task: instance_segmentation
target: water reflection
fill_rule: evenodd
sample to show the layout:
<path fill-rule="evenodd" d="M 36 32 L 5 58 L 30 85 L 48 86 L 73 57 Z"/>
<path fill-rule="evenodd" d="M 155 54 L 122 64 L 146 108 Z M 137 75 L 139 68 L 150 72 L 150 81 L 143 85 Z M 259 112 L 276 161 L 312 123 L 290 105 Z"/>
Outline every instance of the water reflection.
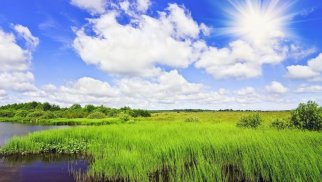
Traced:
<path fill-rule="evenodd" d="M 67 182 L 76 181 L 80 174 L 84 174 L 87 170 L 88 162 L 85 157 L 73 155 L 36 155 L 20 156 L 14 155 L 0 159 L 0 182 L 63 182 Z"/>
<path fill-rule="evenodd" d="M 6 143 L 11 137 L 16 136 L 26 135 L 27 134 L 36 131 L 52 129 L 63 128 L 69 127 L 67 126 L 48 126 L 30 125 L 21 124 L 5 123 L 1 123 L 0 121 L 0 147 Z"/>

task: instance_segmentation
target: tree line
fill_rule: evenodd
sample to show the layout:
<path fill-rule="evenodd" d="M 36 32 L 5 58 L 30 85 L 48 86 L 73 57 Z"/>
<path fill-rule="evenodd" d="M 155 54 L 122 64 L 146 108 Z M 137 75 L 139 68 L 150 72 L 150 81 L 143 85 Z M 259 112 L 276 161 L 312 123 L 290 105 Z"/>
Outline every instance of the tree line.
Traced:
<path fill-rule="evenodd" d="M 85 118 L 98 119 L 108 117 L 115 117 L 126 114 L 132 117 L 150 117 L 151 115 L 150 111 L 139 109 L 133 109 L 129 107 L 123 107 L 118 109 L 104 106 L 103 105 L 97 106 L 89 104 L 89 105 L 82 106 L 79 104 L 75 104 L 69 107 L 60 107 L 59 105 L 51 104 L 47 102 L 43 103 L 33 101 L 35 102 L 19 103 L 11 104 L 0 107 L 0 117 L 4 117 L 33 118 L 50 119 L 55 118 Z"/>

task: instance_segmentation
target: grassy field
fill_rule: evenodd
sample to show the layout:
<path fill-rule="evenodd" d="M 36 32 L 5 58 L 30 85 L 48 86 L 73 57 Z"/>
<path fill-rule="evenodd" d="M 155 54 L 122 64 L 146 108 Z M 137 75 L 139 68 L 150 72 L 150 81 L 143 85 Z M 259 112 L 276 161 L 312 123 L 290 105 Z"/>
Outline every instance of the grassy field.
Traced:
<path fill-rule="evenodd" d="M 242 116 L 248 115 L 256 112 L 219 112 L 215 111 L 199 112 L 184 112 L 166 112 L 156 113 L 152 114 L 152 117 L 139 117 L 130 119 L 131 122 L 144 121 L 154 121 L 163 122 L 172 121 L 170 122 L 177 121 L 184 121 L 188 118 L 198 118 L 201 122 L 220 123 L 231 123 L 235 124 Z M 115 124 L 123 122 L 117 117 L 109 117 L 100 119 L 78 118 L 66 118 L 44 119 L 39 119 L 32 122 L 28 120 L 24 120 L 20 118 L 14 118 L 0 117 L 0 122 L 7 122 L 27 124 L 55 125 L 98 125 Z M 286 111 L 284 112 L 280 112 L 274 111 L 276 112 L 260 112 L 263 119 L 264 125 L 270 124 L 271 121 L 277 118 L 282 118 L 286 119 L 290 117 L 290 112 Z"/>
<path fill-rule="evenodd" d="M 257 129 L 245 129 L 236 127 L 236 123 L 241 116 L 250 113 L 238 112 L 166 112 L 164 113 L 156 113 L 150 118 L 137 118 L 134 122 L 100 126 L 81 126 L 68 129 L 39 132 L 24 137 L 14 138 L 0 150 L 1 155 L 19 154 L 58 153 L 79 153 L 89 155 L 93 160 L 87 175 L 95 179 L 143 181 L 245 181 L 319 181 L 322 177 L 322 133 L 296 130 L 277 130 L 269 127 L 270 122 L 277 118 L 289 118 L 289 112 L 260 112 L 265 124 Z M 198 118 L 199 122 L 184 122 L 191 117 Z"/>

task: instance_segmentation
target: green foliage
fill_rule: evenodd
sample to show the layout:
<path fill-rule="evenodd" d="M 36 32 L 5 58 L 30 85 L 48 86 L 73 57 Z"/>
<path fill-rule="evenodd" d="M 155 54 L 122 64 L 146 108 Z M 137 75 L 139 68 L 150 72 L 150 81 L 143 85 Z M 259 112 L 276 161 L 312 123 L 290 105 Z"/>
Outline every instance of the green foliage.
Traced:
<path fill-rule="evenodd" d="M 97 112 L 94 112 L 88 115 L 87 118 L 92 119 L 99 119 L 106 118 L 106 115 L 104 113 L 96 111 Z"/>
<path fill-rule="evenodd" d="M 64 112 L 63 117 L 64 118 L 86 118 L 88 114 L 88 113 L 85 112 L 81 110 L 68 110 Z"/>
<path fill-rule="evenodd" d="M 281 129 L 292 128 L 292 126 L 293 126 L 291 122 L 283 119 L 276 119 L 272 121 L 271 126 L 272 128 Z"/>
<path fill-rule="evenodd" d="M 15 113 L 13 111 L 7 110 L 4 110 L 0 111 L 0 117 L 11 117 L 15 116 Z"/>
<path fill-rule="evenodd" d="M 291 112 L 291 121 L 295 127 L 300 128 L 298 129 L 317 130 L 321 130 L 322 128 L 322 109 L 317 103 L 312 101 L 308 101 L 306 104 L 304 103 L 299 104 L 299 105 L 295 110 Z"/>
<path fill-rule="evenodd" d="M 146 110 L 136 109 L 132 109 L 129 107 L 124 107 L 119 109 L 106 107 L 102 105 L 100 106 L 91 105 L 87 105 L 83 107 L 79 104 L 75 104 L 68 108 L 61 108 L 57 105 L 51 104 L 47 102 L 43 103 L 37 102 L 28 102 L 30 103 L 11 104 L 0 107 L 0 121 L 13 122 L 17 122 L 28 123 L 36 121 L 39 123 L 43 122 L 44 124 L 52 121 L 48 120 L 57 118 L 74 119 L 79 118 L 100 119 L 108 117 L 115 118 L 119 117 L 120 113 L 125 113 L 131 117 L 150 117 L 151 113 Z M 52 113 L 46 113 L 50 111 Z M 122 118 L 126 120 L 126 117 Z"/>
<path fill-rule="evenodd" d="M 138 181 L 262 181 L 281 181 L 285 182 L 302 181 L 321 181 L 321 172 L 322 134 L 318 132 L 310 132 L 298 130 L 290 130 L 278 131 L 268 128 L 264 128 L 260 130 L 246 130 L 235 127 L 233 121 L 228 120 L 222 123 L 201 122 L 197 124 L 181 122 L 173 122 L 167 118 L 167 122 L 138 122 L 134 124 L 121 124 L 105 126 L 74 127 L 66 129 L 39 132 L 23 137 L 18 137 L 12 140 L 0 149 L 0 154 L 19 154 L 62 153 L 82 153 L 92 157 L 87 174 L 94 181 Z M 200 118 L 204 115 L 217 114 L 226 117 L 226 113 L 196 113 Z M 165 117 L 180 116 L 182 121 L 183 113 L 166 113 Z M 262 114 L 263 119 L 272 117 L 275 113 Z M 234 113 L 227 113 L 234 117 Z M 237 113 L 236 117 L 241 114 Z"/>
<path fill-rule="evenodd" d="M 118 117 L 122 122 L 126 122 L 130 121 L 131 117 L 129 114 L 123 111 L 124 112 L 120 112 L 118 115 Z"/>
<path fill-rule="evenodd" d="M 257 112 L 256 114 L 252 114 L 247 116 L 243 116 L 239 121 L 237 124 L 238 127 L 255 128 L 256 128 L 261 124 L 262 120 L 259 114 Z"/>
<path fill-rule="evenodd" d="M 86 112 L 90 113 L 94 111 L 96 108 L 94 105 L 86 105 L 83 110 Z"/>
<path fill-rule="evenodd" d="M 55 113 L 48 111 L 47 112 L 43 112 L 45 113 L 40 117 L 43 119 L 51 119 L 58 118 L 58 117 Z"/>
<path fill-rule="evenodd" d="M 186 122 L 198 122 L 201 120 L 199 118 L 195 117 L 189 117 L 184 120 Z"/>
<path fill-rule="evenodd" d="M 33 111 L 35 112 L 30 112 L 27 116 L 27 117 L 32 118 L 39 118 L 43 116 L 44 116 L 45 112 L 41 111 Z"/>
<path fill-rule="evenodd" d="M 81 105 L 79 104 L 74 104 L 69 108 L 72 110 L 78 110 L 82 109 Z"/>
<path fill-rule="evenodd" d="M 132 117 L 151 117 L 151 113 L 149 111 L 140 109 L 134 109 L 129 112 Z"/>
<path fill-rule="evenodd" d="M 27 117 L 27 116 L 29 112 L 25 110 L 18 110 L 15 115 L 15 117 L 22 118 Z"/>

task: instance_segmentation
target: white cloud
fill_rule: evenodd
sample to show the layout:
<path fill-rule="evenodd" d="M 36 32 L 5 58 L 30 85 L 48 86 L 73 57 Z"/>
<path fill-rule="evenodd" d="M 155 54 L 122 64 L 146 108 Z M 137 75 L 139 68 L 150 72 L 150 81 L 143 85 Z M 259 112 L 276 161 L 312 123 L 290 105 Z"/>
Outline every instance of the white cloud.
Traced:
<path fill-rule="evenodd" d="M 0 89 L 6 90 L 23 91 L 32 90 L 36 88 L 33 84 L 34 80 L 33 74 L 29 70 L 30 61 L 32 57 L 32 52 L 39 42 L 38 38 L 33 36 L 28 28 L 21 25 L 16 25 L 13 27 L 18 34 L 23 37 L 27 45 L 26 49 L 21 47 L 16 41 L 16 36 L 12 33 L 6 33 L 0 29 Z"/>
<path fill-rule="evenodd" d="M 122 1 L 116 0 L 70 0 L 71 4 L 85 10 L 94 15 L 101 14 L 103 14 L 108 11 L 117 9 L 122 10 L 127 14 L 132 15 L 134 15 L 138 13 L 145 13 L 149 8 L 151 4 L 151 0 L 120 0 Z"/>
<path fill-rule="evenodd" d="M 296 91 L 296 92 L 301 93 L 322 93 L 322 85 L 309 85 L 311 86 L 305 85 L 303 85 L 299 87 Z"/>
<path fill-rule="evenodd" d="M 17 24 L 19 25 L 14 25 L 14 28 L 17 33 L 23 37 L 26 42 L 28 47 L 30 48 L 34 48 L 38 46 L 39 42 L 39 39 L 38 38 L 33 36 L 28 28 L 24 26 Z"/>
<path fill-rule="evenodd" d="M 236 93 L 241 96 L 250 95 L 256 95 L 256 92 L 254 88 L 252 87 L 245 87 L 247 88 L 243 88 L 237 91 Z"/>
<path fill-rule="evenodd" d="M 106 0 L 71 0 L 71 4 L 80 8 L 87 10 L 91 13 L 95 14 L 99 13 L 104 13 L 105 11 L 105 6 L 107 2 Z"/>
<path fill-rule="evenodd" d="M 106 96 L 110 96 L 112 97 L 116 95 L 116 94 L 108 83 L 93 79 L 93 78 L 86 77 L 82 77 L 76 82 L 71 83 L 66 86 L 61 87 L 60 89 L 65 92 L 72 93 L 77 93 L 83 95 L 90 95 L 100 97 Z"/>
<path fill-rule="evenodd" d="M 35 88 L 34 83 L 33 85 L 34 79 L 34 77 L 32 73 L 30 72 L 5 72 L 1 73 L 0 71 L 0 89 L 11 90 L 19 91 L 23 91 L 34 90 Z"/>
<path fill-rule="evenodd" d="M 43 86 L 41 89 L 35 90 L 25 93 L 25 96 L 33 100 L 49 101 L 55 103 L 66 105 L 77 103 L 88 104 L 104 104 L 109 106 L 118 107 L 124 106 L 126 105 L 134 107 L 154 109 L 167 108 L 198 108 L 213 105 L 218 105 L 232 101 L 232 98 L 228 97 L 227 92 L 222 89 L 215 91 L 208 90 L 204 85 L 195 83 L 190 83 L 175 70 L 168 72 L 163 72 L 158 76 L 152 79 L 136 77 L 130 78 L 124 78 L 119 80 L 115 80 L 115 85 L 111 86 L 109 83 L 87 77 L 84 77 L 74 81 L 69 82 L 61 86 L 56 86 L 51 84 Z"/>
<path fill-rule="evenodd" d="M 195 64 L 197 68 L 202 68 L 204 69 L 215 78 L 220 79 L 232 77 L 239 78 L 248 78 L 257 77 L 262 74 L 262 64 L 276 64 L 282 62 L 285 58 L 287 54 L 287 48 L 283 46 L 276 40 L 267 41 L 267 42 L 255 45 L 251 43 L 242 40 L 238 40 L 230 43 L 228 47 L 222 48 L 221 49 L 211 46 L 205 51 L 202 54 L 199 61 Z"/>
<path fill-rule="evenodd" d="M 155 65 L 164 65 L 176 68 L 184 68 L 197 58 L 199 51 L 199 46 L 203 43 L 195 42 L 200 33 L 200 27 L 191 17 L 189 13 L 184 9 L 174 4 L 170 4 L 166 11 L 159 12 L 159 16 L 155 18 L 147 15 L 141 15 L 132 19 L 130 23 L 124 25 L 117 21 L 118 12 L 112 11 L 95 19 L 91 19 L 89 25 L 95 33 L 95 35 L 90 35 L 86 34 L 85 27 L 77 31 L 77 36 L 73 44 L 75 49 L 82 59 L 88 64 L 96 65 L 101 69 L 109 73 L 123 74 L 128 75 L 148 75 L 148 76 L 160 74 L 160 69 Z"/>
<path fill-rule="evenodd" d="M 5 90 L 0 90 L 0 98 L 6 96 L 6 94 L 7 94 Z"/>
<path fill-rule="evenodd" d="M 308 66 L 314 71 L 318 72 L 322 72 L 322 53 L 320 53 L 317 57 L 312 59 L 308 61 Z"/>
<path fill-rule="evenodd" d="M 271 84 L 265 87 L 268 92 L 278 94 L 283 94 L 288 92 L 288 88 L 287 88 L 279 82 L 275 81 L 272 81 Z"/>
<path fill-rule="evenodd" d="M 292 65 L 287 67 L 288 73 L 287 72 L 287 77 L 293 79 L 309 79 L 313 81 L 320 81 L 322 78 L 321 79 L 322 67 L 322 53 L 320 53 L 317 57 L 312 59 L 307 62 L 307 65 Z"/>
<path fill-rule="evenodd" d="M 297 65 L 287 66 L 288 73 L 287 77 L 294 79 L 304 79 L 313 78 L 319 75 L 319 73 L 314 71 L 309 67 L 307 66 Z"/>
<path fill-rule="evenodd" d="M 0 48 L 0 62 L 1 66 L 0 67 L 0 72 L 3 71 L 24 71 L 28 69 L 29 61 L 31 56 L 31 52 L 20 47 L 16 42 L 15 36 L 13 34 L 4 32 L 0 28 L 0 43 L 1 41 Z"/>
<path fill-rule="evenodd" d="M 151 4 L 150 0 L 137 0 L 137 9 L 142 12 L 143 12 L 147 11 L 149 7 Z"/>

